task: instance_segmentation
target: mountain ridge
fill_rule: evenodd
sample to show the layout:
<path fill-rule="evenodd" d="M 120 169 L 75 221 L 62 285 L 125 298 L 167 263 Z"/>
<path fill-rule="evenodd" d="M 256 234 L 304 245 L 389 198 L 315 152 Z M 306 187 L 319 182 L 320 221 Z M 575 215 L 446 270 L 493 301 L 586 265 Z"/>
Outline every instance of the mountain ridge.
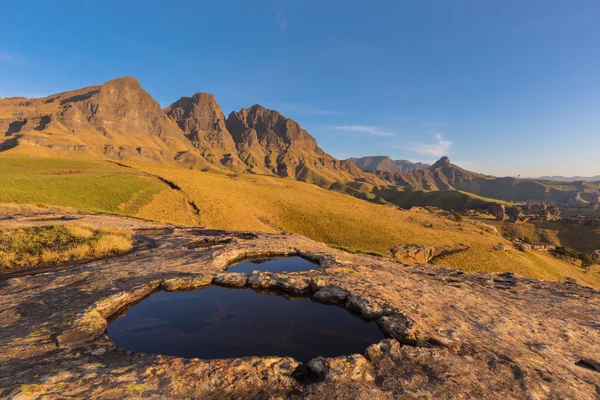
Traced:
<path fill-rule="evenodd" d="M 367 156 L 359 158 L 350 158 L 346 160 L 358 166 L 362 170 L 366 172 L 377 170 L 388 172 L 410 172 L 416 170 L 428 168 L 430 165 L 420 162 L 414 163 L 408 160 L 393 160 L 388 156 Z"/>
<path fill-rule="evenodd" d="M 83 88 L 34 99 L 15 97 L 0 100 L 0 154 L 46 157 L 69 157 L 163 164 L 191 169 L 229 174 L 250 173 L 293 179 L 380 203 L 407 204 L 399 199 L 403 192 L 418 191 L 464 191 L 481 197 L 509 201 L 544 201 L 574 203 L 595 202 L 600 188 L 591 183 L 571 184 L 554 184 L 549 181 L 488 176 L 469 171 L 452 164 L 447 156 L 430 166 L 405 160 L 393 160 L 387 156 L 376 156 L 338 160 L 320 148 L 316 139 L 297 122 L 275 111 L 257 104 L 225 115 L 213 94 L 198 92 L 190 97 L 184 96 L 163 109 L 134 77 L 123 77 Z"/>

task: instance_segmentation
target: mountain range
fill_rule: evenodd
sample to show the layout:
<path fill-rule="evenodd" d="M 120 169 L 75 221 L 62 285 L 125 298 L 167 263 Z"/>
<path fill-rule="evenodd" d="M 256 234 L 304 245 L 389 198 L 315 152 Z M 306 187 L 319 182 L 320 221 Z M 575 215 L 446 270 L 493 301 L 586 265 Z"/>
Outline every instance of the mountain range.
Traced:
<path fill-rule="evenodd" d="M 190 97 L 182 97 L 164 109 L 130 76 L 109 81 L 104 84 L 34 99 L 20 98 L 0 98 L 0 154 L 51 157 L 68 157 L 115 160 L 134 163 L 154 163 L 198 170 L 230 174 L 244 173 L 270 175 L 298 180 L 377 202 L 406 205 L 407 196 L 413 197 L 415 192 L 465 192 L 488 198 L 510 201 L 540 200 L 561 202 L 578 201 L 594 201 L 600 188 L 594 183 L 568 183 L 557 185 L 548 181 L 493 177 L 465 170 L 455 165 L 445 156 L 432 166 L 379 156 L 338 160 L 319 147 L 315 138 L 294 121 L 273 110 L 257 105 L 232 112 L 226 117 L 213 95 L 206 93 L 197 93 Z"/>
<path fill-rule="evenodd" d="M 346 160 L 356 164 L 362 171 L 375 171 L 375 170 L 394 173 L 409 172 L 428 168 L 430 165 L 419 162 L 415 163 L 407 160 L 393 160 L 388 156 L 365 156 L 367 157 L 355 158 L 350 158 Z"/>
<path fill-rule="evenodd" d="M 595 175 L 597 176 L 588 177 L 576 176 L 572 177 L 558 176 L 543 176 L 537 179 L 544 180 L 562 182 L 569 182 L 586 181 L 595 182 L 600 181 L 600 175 Z"/>

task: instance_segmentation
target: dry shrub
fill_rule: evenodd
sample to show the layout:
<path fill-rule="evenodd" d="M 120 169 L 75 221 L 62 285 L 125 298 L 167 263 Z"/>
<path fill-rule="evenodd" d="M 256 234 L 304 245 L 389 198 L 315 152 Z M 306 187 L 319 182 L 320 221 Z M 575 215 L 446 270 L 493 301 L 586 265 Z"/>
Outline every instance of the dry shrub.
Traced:
<path fill-rule="evenodd" d="M 95 234 L 94 230 L 91 226 L 78 224 L 71 224 L 66 226 L 70 234 L 75 237 L 78 238 L 88 239 L 93 237 Z"/>
<path fill-rule="evenodd" d="M 130 238 L 115 234 L 103 234 L 93 245 L 94 255 L 97 257 L 101 257 L 117 253 L 124 252 L 131 250 L 132 246 L 132 242 Z"/>

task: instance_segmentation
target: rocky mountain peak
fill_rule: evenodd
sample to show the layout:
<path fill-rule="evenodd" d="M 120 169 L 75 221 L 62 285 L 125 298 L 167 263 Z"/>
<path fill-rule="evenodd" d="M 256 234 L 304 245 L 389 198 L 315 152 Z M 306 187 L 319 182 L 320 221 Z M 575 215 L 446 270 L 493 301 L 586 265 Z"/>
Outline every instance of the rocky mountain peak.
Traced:
<path fill-rule="evenodd" d="M 235 143 L 225 124 L 225 115 L 213 95 L 208 93 L 199 92 L 190 97 L 183 97 L 169 106 L 164 111 L 179 127 L 196 148 L 200 150 L 203 157 L 212 164 L 226 167 L 236 171 L 241 171 L 246 168 L 238 158 Z"/>
<path fill-rule="evenodd" d="M 433 169 L 450 166 L 452 165 L 449 158 L 447 156 L 445 156 L 441 158 L 436 162 L 429 168 Z"/>
<path fill-rule="evenodd" d="M 244 108 L 238 112 L 232 112 L 227 119 L 227 127 L 233 136 L 236 143 L 241 143 L 255 138 L 263 147 L 274 150 L 281 151 L 295 147 L 300 148 L 304 148 L 309 151 L 319 151 L 316 140 L 295 121 L 284 116 L 277 111 L 269 109 L 257 104 L 249 108 Z"/>

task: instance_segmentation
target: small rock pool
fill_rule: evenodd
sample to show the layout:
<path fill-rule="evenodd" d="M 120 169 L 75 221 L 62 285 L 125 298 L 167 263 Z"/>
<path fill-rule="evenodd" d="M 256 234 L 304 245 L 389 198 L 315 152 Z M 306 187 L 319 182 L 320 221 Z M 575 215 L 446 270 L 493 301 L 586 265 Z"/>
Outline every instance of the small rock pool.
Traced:
<path fill-rule="evenodd" d="M 254 270 L 256 270 L 263 272 L 271 272 L 275 273 L 307 271 L 319 268 L 318 264 L 304 258 L 297 256 L 293 257 L 269 258 L 247 260 L 229 267 L 227 271 L 234 272 L 243 272 L 251 275 Z"/>
<path fill-rule="evenodd" d="M 158 292 L 128 309 L 126 313 L 115 320 L 108 326 L 108 336 L 118 347 L 138 352 L 169 355 L 188 358 L 215 359 L 254 356 L 289 356 L 304 363 L 317 356 L 332 357 L 364 352 L 367 347 L 383 339 L 383 333 L 374 322 L 369 322 L 340 307 L 317 303 L 309 298 L 287 298 L 274 293 L 258 292 L 251 289 L 236 289 L 213 286 L 202 290 L 185 292 Z"/>

